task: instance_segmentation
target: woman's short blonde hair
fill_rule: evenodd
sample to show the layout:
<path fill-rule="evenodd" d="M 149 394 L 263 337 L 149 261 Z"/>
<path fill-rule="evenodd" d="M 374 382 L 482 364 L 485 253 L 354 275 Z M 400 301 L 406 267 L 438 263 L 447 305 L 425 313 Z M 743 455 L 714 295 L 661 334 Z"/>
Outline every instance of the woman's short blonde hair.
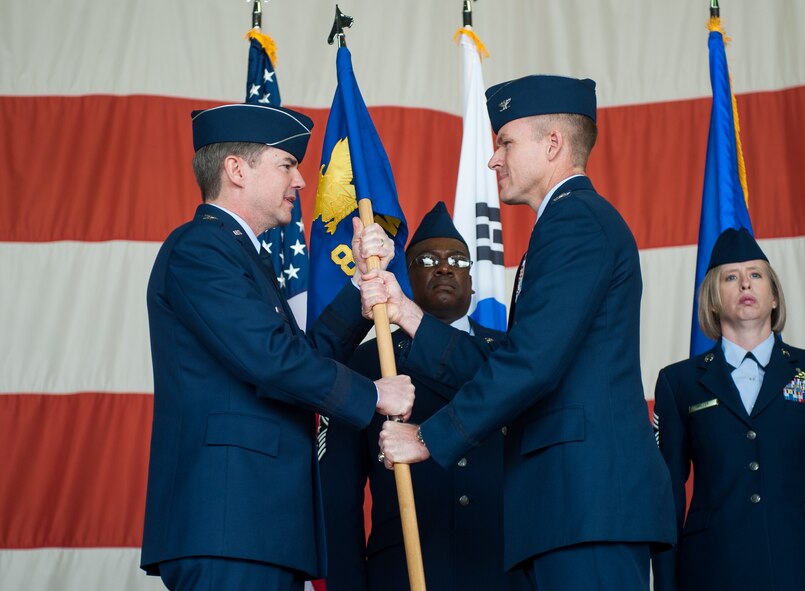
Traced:
<path fill-rule="evenodd" d="M 699 291 L 698 316 L 699 325 L 704 335 L 713 340 L 718 340 L 722 335 L 720 317 L 722 309 L 719 288 L 719 276 L 724 265 L 712 268 L 708 271 L 702 283 Z M 765 261 L 761 261 L 766 267 L 770 281 L 773 295 L 777 305 L 771 312 L 771 330 L 777 334 L 783 330 L 786 320 L 786 310 L 784 294 L 779 278 L 771 266 Z"/>

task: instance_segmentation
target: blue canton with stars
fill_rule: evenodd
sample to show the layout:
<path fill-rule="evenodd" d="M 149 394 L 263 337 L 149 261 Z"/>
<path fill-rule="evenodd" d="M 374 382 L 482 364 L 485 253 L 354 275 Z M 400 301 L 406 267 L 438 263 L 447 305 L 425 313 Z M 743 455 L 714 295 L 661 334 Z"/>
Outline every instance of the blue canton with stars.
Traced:
<path fill-rule="evenodd" d="M 294 205 L 291 223 L 284 227 L 273 228 L 259 235 L 258 239 L 262 245 L 270 254 L 275 269 L 280 269 L 277 279 L 287 300 L 308 290 L 309 269 L 308 255 L 305 241 L 300 199 L 298 193 Z M 281 101 L 279 89 L 273 65 L 265 50 L 257 40 L 251 38 L 250 43 L 246 89 L 246 103 L 280 105 Z"/>

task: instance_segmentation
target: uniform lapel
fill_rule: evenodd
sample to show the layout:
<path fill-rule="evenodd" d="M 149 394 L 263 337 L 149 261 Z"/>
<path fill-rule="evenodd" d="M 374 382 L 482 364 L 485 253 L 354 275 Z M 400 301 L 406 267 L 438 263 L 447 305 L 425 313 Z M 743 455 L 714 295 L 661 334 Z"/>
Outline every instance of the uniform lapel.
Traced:
<path fill-rule="evenodd" d="M 558 186 L 546 207 L 546 210 L 555 203 L 569 196 L 573 191 L 584 190 L 595 191 L 590 179 L 586 176 L 577 176 L 566 181 Z M 528 249 L 522 258 L 516 274 L 512 294 L 510 301 L 507 330 L 511 330 L 514 323 L 515 312 L 517 299 L 520 296 L 528 253 Z M 529 251 L 533 243 L 534 243 L 540 222 L 544 218 L 540 217 L 532 231 L 532 235 L 529 241 Z"/>
<path fill-rule="evenodd" d="M 522 257 L 515 276 L 515 280 L 510 301 L 509 313 L 507 325 L 507 330 L 512 328 L 514 321 L 514 315 L 516 304 L 522 285 L 523 274 L 524 274 L 527 252 L 522 255 Z"/>
<path fill-rule="evenodd" d="M 719 341 L 716 346 L 701 358 L 699 362 L 699 368 L 701 372 L 699 379 L 700 384 L 714 395 L 718 399 L 720 404 L 726 407 L 744 422 L 748 422 L 749 417 L 730 374 L 733 368 L 727 363 Z"/>
<path fill-rule="evenodd" d="M 300 331 L 292 311 L 289 306 L 280 286 L 277 277 L 270 254 L 261 246 L 261 252 L 256 255 L 261 264 L 261 268 L 265 271 L 273 287 L 278 300 L 280 303 L 288 322 L 291 326 L 295 334 Z M 256 254 L 252 246 L 249 253 Z"/>
<path fill-rule="evenodd" d="M 792 380 L 796 372 L 796 365 L 798 360 L 794 358 L 789 348 L 779 340 L 775 345 L 768 366 L 766 367 L 762 385 L 755 405 L 751 417 L 754 418 L 758 415 L 777 397 L 782 395 L 782 390 L 787 383 Z"/>
<path fill-rule="evenodd" d="M 280 304 L 286 320 L 290 325 L 295 335 L 301 332 L 296 322 L 295 318 L 278 284 L 276 275 L 269 255 L 266 263 L 254 247 L 253 243 L 234 218 L 220 208 L 207 204 L 202 204 L 197 208 L 195 218 L 218 223 L 239 242 L 242 247 L 264 273 L 274 290 L 276 303 Z"/>

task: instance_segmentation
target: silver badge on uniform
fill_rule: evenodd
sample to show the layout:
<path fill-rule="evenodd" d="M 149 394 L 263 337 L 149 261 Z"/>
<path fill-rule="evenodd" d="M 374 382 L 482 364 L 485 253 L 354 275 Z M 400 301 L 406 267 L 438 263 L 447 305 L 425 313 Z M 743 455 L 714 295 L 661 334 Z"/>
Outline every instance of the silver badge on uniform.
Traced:
<path fill-rule="evenodd" d="M 512 100 L 510 97 L 499 103 L 500 112 L 507 110 L 509 108 L 511 100 Z"/>
<path fill-rule="evenodd" d="M 689 415 L 699 411 L 719 405 L 719 399 L 712 399 L 707 401 L 689 406 L 688 409 Z"/>

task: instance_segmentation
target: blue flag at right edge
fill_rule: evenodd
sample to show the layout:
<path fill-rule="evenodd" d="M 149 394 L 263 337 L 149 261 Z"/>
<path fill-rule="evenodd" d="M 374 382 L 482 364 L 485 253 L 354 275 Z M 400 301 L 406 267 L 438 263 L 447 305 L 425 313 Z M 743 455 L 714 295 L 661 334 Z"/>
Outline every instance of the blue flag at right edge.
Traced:
<path fill-rule="evenodd" d="M 699 328 L 697 315 L 699 288 L 706 274 L 711 252 L 720 233 L 729 228 L 747 228 L 752 234 L 752 228 L 747 207 L 748 193 L 746 186 L 745 171 L 740 142 L 736 103 L 732 92 L 724 44 L 724 32 L 717 17 L 712 17 L 708 26 L 711 32 L 708 39 L 711 83 L 713 97 L 706 158 L 697 258 L 690 351 L 692 357 L 713 347 L 713 341 L 704 336 Z"/>
<path fill-rule="evenodd" d="M 324 136 L 315 207 L 310 235 L 310 268 L 307 322 L 310 326 L 345 283 L 350 280 L 355 271 L 351 248 L 352 234 L 352 218 L 358 215 L 357 201 L 363 198 L 371 199 L 375 219 L 395 242 L 395 256 L 388 270 L 394 273 L 404 292 L 411 297 L 404 251 L 408 235 L 407 224 L 399 202 L 390 163 L 359 89 L 354 74 L 350 51 L 345 47 L 339 47 L 337 54 L 337 87 Z"/>

